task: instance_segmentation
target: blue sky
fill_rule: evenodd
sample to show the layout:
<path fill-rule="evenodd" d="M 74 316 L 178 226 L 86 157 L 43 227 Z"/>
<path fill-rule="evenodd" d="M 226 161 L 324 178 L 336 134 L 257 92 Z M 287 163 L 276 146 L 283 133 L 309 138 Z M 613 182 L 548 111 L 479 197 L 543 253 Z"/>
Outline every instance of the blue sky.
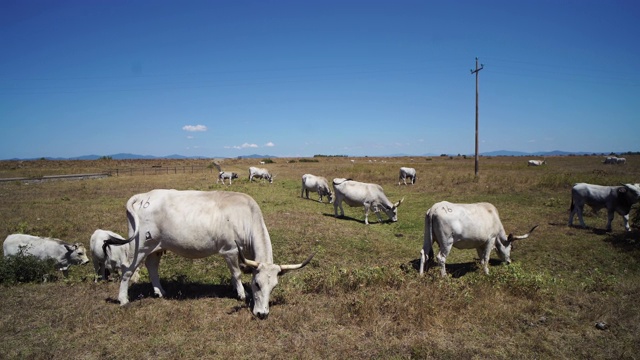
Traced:
<path fill-rule="evenodd" d="M 100 155 L 123 153 L 160 156 L 179 154 L 187 156 L 232 157 L 257 153 L 278 156 L 428 154 L 473 154 L 475 147 L 475 77 L 471 73 L 477 56 L 484 67 L 480 72 L 480 151 L 510 150 L 529 152 L 557 150 L 599 152 L 639 151 L 640 113 L 640 1 L 543 1 L 130 1 L 43 1 L 1 0 L 0 11 L 0 159 Z"/>

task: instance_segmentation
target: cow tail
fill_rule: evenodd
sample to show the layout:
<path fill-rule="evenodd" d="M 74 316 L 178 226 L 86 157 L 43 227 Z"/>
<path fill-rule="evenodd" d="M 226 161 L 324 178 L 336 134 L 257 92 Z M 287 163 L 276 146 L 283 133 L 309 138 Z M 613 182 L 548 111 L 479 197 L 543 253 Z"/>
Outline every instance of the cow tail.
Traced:
<path fill-rule="evenodd" d="M 132 197 L 127 203 L 126 210 L 127 216 L 129 223 L 134 230 L 133 234 L 130 238 L 126 239 L 120 239 L 115 237 L 109 236 L 109 238 L 105 240 L 102 248 L 105 255 L 111 246 L 109 245 L 114 245 L 118 246 L 126 244 L 132 241 L 139 236 L 139 225 L 140 223 L 139 218 L 136 212 L 133 208 L 133 205 L 137 199 Z"/>
<path fill-rule="evenodd" d="M 424 235 L 423 249 L 421 251 L 419 272 L 422 276 L 426 267 L 428 271 L 428 261 L 434 257 L 433 248 L 432 225 L 432 218 L 431 210 L 428 210 L 425 216 Z"/>

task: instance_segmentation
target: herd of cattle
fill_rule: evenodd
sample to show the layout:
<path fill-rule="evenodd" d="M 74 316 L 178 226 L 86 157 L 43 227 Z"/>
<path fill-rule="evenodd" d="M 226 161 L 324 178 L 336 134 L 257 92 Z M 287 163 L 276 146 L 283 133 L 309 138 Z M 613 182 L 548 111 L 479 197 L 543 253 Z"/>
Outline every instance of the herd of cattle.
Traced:
<path fill-rule="evenodd" d="M 247 298 L 240 277 L 243 272 L 251 273 L 252 313 L 261 320 L 269 315 L 269 300 L 272 289 L 277 285 L 279 275 L 307 266 L 314 254 L 299 264 L 274 264 L 270 238 L 260 208 L 253 198 L 244 193 L 224 191 L 167 190 L 160 189 L 132 196 L 125 204 L 130 236 L 125 238 L 113 232 L 97 229 L 90 238 L 90 251 L 97 279 L 107 280 L 107 272 L 120 272 L 121 278 L 118 300 L 123 305 L 129 302 L 128 295 L 129 281 L 137 281 L 139 268 L 144 260 L 155 293 L 159 298 L 166 294 L 159 281 L 158 268 L 162 254 L 167 250 L 192 260 L 218 254 L 223 256 L 232 275 L 232 284 L 241 300 Z M 494 205 L 487 203 L 459 204 L 443 201 L 435 204 L 425 213 L 424 240 L 420 255 L 419 274 L 423 274 L 430 260 L 440 265 L 442 275 L 446 277 L 445 260 L 452 247 L 460 249 L 476 249 L 484 272 L 488 274 L 488 264 L 491 252 L 494 248 L 503 262 L 510 263 L 510 255 L 513 241 L 529 238 L 537 225 L 524 235 L 507 235 Z M 381 210 L 393 222 L 398 221 L 398 208 L 405 198 L 393 203 L 388 199 L 380 185 L 341 178 L 332 179 L 333 192 L 326 178 L 305 173 L 302 177 L 301 197 L 309 198 L 309 192 L 318 193 L 320 203 L 325 195 L 333 205 L 335 218 L 344 216 L 343 202 L 350 206 L 364 207 L 364 224 L 369 224 L 368 217 L 371 208 L 382 223 Z M 626 184 L 619 186 L 606 186 L 578 183 L 572 187 L 570 213 L 568 223 L 571 227 L 576 213 L 582 227 L 586 226 L 583 220 L 583 205 L 588 205 L 596 211 L 606 207 L 608 214 L 607 230 L 611 232 L 611 223 L 616 211 L 623 217 L 625 229 L 629 231 L 629 213 L 632 205 L 640 200 L 640 184 Z M 42 259 L 53 258 L 66 277 L 69 266 L 89 263 L 86 249 L 81 243 L 69 244 L 58 239 L 44 238 L 23 234 L 11 234 L 3 242 L 4 257 L 27 253 Z M 260 178 L 272 183 L 274 178 L 266 168 L 249 167 L 249 180 Z M 415 168 L 401 167 L 398 184 L 416 183 Z M 223 171 L 219 168 L 218 181 L 238 178 L 237 173 Z M 438 242 L 439 252 L 434 258 L 432 245 Z"/>

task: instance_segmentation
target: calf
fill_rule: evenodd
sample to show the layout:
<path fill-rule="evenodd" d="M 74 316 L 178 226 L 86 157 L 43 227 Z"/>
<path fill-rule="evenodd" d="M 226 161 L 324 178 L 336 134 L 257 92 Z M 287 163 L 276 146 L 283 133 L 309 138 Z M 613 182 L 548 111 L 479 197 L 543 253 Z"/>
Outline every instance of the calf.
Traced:
<path fill-rule="evenodd" d="M 125 246 L 103 247 L 106 240 L 114 238 L 125 240 L 123 237 L 111 231 L 98 229 L 92 235 L 90 239 L 90 246 L 93 264 L 96 274 L 95 283 L 99 278 L 103 280 L 108 280 L 108 276 L 107 272 L 114 273 L 118 272 L 123 273 L 126 268 L 131 264 L 135 250 L 133 241 Z M 131 279 L 132 282 L 137 282 L 139 279 L 139 272 L 137 268 Z"/>
<path fill-rule="evenodd" d="M 68 270 L 71 265 L 82 265 L 89 262 L 85 247 L 80 243 L 70 244 L 58 239 L 40 237 L 24 234 L 12 234 L 7 237 L 3 244 L 3 248 L 4 256 L 14 256 L 22 253 L 26 255 L 32 255 L 41 260 L 52 259 L 56 261 L 56 268 L 62 271 L 64 276 L 68 277 Z"/>
<path fill-rule="evenodd" d="M 409 178 L 411 179 L 411 184 L 415 184 L 416 178 L 416 170 L 413 168 L 405 167 L 401 167 L 400 169 L 398 186 L 399 185 L 400 185 L 401 180 L 406 186 L 406 179 Z"/>
<path fill-rule="evenodd" d="M 328 199 L 329 203 L 333 203 L 333 198 L 331 190 L 325 177 L 317 176 L 310 174 L 303 174 L 302 177 L 302 183 L 301 198 L 306 194 L 306 198 L 309 199 L 309 191 L 318 193 L 319 197 L 319 202 L 322 202 L 322 198 L 326 195 Z"/>
<path fill-rule="evenodd" d="M 584 204 L 588 205 L 596 212 L 603 208 L 607 208 L 608 218 L 606 230 L 611 232 L 611 225 L 615 212 L 619 213 L 623 218 L 625 230 L 630 232 L 629 221 L 629 213 L 632 205 L 640 200 L 640 184 L 625 184 L 621 186 L 603 186 L 584 183 L 576 183 L 572 189 L 572 195 L 568 225 L 572 227 L 574 215 L 578 214 L 578 219 L 582 227 L 586 227 L 583 218 L 583 214 Z"/>
<path fill-rule="evenodd" d="M 342 214 L 339 216 L 344 216 L 344 211 L 342 205 L 343 200 L 351 207 L 358 206 L 364 206 L 365 216 L 365 224 L 369 224 L 368 219 L 368 213 L 372 207 L 378 218 L 379 222 L 383 222 L 379 212 L 381 208 L 393 223 L 398 220 L 397 209 L 405 198 L 396 203 L 389 201 L 380 185 L 375 184 L 358 182 L 350 179 L 338 178 L 334 178 L 333 185 L 335 194 L 334 208 L 335 217 L 338 217 L 338 206 Z"/>
<path fill-rule="evenodd" d="M 222 181 L 223 184 L 225 184 L 225 179 L 228 179 L 229 181 L 229 185 L 233 184 L 232 183 L 232 179 L 236 179 L 238 178 L 238 174 L 234 172 L 220 171 L 218 177 L 218 179 L 216 183 L 219 183 L 219 181 Z"/>
<path fill-rule="evenodd" d="M 489 274 L 488 265 L 491 251 L 494 247 L 503 262 L 511 263 L 510 255 L 513 241 L 521 239 L 526 239 L 537 226 L 533 227 L 529 233 L 520 236 L 506 235 L 504 228 L 500 220 L 498 212 L 494 205 L 487 203 L 457 204 L 444 201 L 434 204 L 427 212 L 425 217 L 423 249 L 420 254 L 420 275 L 424 273 L 425 265 L 431 256 L 433 259 L 433 243 L 437 240 L 439 247 L 439 253 L 436 258 L 441 267 L 441 275 L 446 277 L 445 261 L 452 247 L 460 249 L 476 249 L 478 255 L 485 274 Z"/>

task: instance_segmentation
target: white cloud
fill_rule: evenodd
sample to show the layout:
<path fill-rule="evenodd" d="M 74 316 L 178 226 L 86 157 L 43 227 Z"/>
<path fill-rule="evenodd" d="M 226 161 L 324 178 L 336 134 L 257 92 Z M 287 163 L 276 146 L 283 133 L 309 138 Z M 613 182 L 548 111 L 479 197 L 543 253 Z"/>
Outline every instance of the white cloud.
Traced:
<path fill-rule="evenodd" d="M 189 135 L 188 137 L 187 135 L 187 139 L 194 139 L 194 136 Z"/>
<path fill-rule="evenodd" d="M 186 125 L 182 127 L 182 130 L 192 132 L 202 132 L 207 131 L 207 126 L 203 125 Z"/>
<path fill-rule="evenodd" d="M 252 148 L 256 148 L 260 147 L 256 144 L 253 144 L 245 143 L 241 145 L 228 146 L 228 145 L 223 147 L 226 149 L 240 149 Z"/>
<path fill-rule="evenodd" d="M 273 147 L 276 145 L 272 142 L 269 142 L 267 143 L 263 146 L 269 147 Z"/>

